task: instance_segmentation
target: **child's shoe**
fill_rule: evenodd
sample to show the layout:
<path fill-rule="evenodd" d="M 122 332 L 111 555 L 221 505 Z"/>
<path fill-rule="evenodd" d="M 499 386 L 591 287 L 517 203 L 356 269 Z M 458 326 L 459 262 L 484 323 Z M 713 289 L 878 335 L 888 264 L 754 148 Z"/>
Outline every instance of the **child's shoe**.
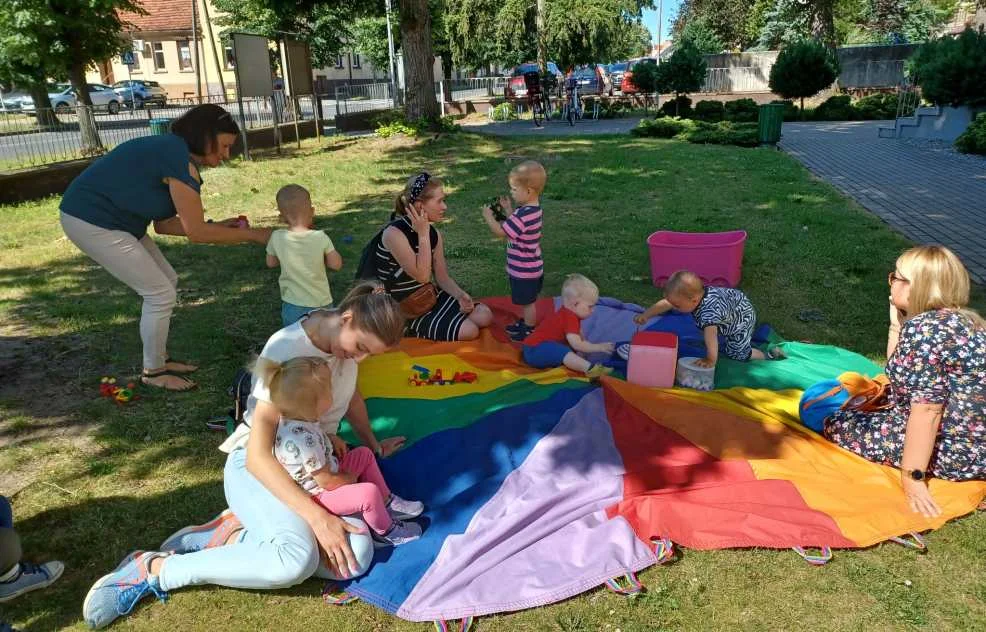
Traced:
<path fill-rule="evenodd" d="M 188 553 L 224 545 L 232 533 L 243 529 L 242 524 L 230 510 L 227 509 L 205 524 L 184 527 L 167 538 L 160 546 L 160 551 L 169 551 L 180 554 Z"/>
<path fill-rule="evenodd" d="M 167 600 L 167 593 L 162 590 L 156 576 L 150 576 L 148 572 L 151 561 L 156 558 L 167 554 L 156 552 L 136 552 L 129 555 L 114 571 L 95 582 L 86 596 L 83 606 L 83 616 L 90 628 L 99 629 L 107 626 L 121 616 L 129 614 L 141 599 L 152 594 L 162 601 Z"/>
<path fill-rule="evenodd" d="M 597 363 L 592 365 L 586 372 L 586 376 L 592 379 L 598 379 L 604 376 L 611 375 L 615 370 Z"/>
<path fill-rule="evenodd" d="M 58 561 L 51 561 L 44 564 L 35 564 L 27 562 L 21 562 L 17 567 L 12 576 L 5 581 L 0 581 L 0 603 L 8 601 L 25 593 L 48 586 L 57 580 L 61 575 L 64 569 L 63 563 Z"/>
<path fill-rule="evenodd" d="M 398 546 L 420 538 L 422 534 L 422 527 L 416 523 L 395 520 L 390 529 L 384 534 L 377 534 L 371 531 L 373 541 L 376 548 L 381 548 L 389 546 Z"/>
<path fill-rule="evenodd" d="M 535 329 L 527 324 L 522 318 L 511 325 L 506 326 L 505 329 L 511 339 L 518 342 L 524 340 Z"/>
<path fill-rule="evenodd" d="M 406 500 L 400 497 L 395 494 L 391 494 L 387 507 L 388 512 L 395 521 L 408 520 L 416 518 L 422 514 L 424 510 L 423 502 Z"/>
<path fill-rule="evenodd" d="M 623 343 L 616 346 L 615 351 L 616 355 L 625 361 L 628 361 L 629 359 L 631 345 L 628 341 L 628 343 Z"/>

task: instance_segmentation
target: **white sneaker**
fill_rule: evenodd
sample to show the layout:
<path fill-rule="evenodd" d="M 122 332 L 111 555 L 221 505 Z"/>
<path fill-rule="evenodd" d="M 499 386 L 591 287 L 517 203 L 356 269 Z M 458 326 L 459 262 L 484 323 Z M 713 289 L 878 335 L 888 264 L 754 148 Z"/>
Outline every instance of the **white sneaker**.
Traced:
<path fill-rule="evenodd" d="M 375 548 L 381 548 L 389 546 L 398 546 L 420 538 L 422 534 L 422 530 L 421 526 L 413 522 L 404 522 L 399 520 L 395 520 L 393 525 L 386 533 L 381 535 L 372 532 L 372 536 Z"/>
<path fill-rule="evenodd" d="M 424 506 L 422 502 L 405 500 L 395 494 L 391 494 L 391 499 L 387 506 L 388 513 L 395 520 L 410 520 L 418 517 L 424 512 Z"/>

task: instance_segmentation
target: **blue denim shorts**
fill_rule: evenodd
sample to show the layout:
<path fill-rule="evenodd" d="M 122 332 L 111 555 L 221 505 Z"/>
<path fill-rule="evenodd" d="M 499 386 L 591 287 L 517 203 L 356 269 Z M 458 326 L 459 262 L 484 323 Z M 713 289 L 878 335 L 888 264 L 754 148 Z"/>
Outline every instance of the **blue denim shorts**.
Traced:
<path fill-rule="evenodd" d="M 519 279 L 509 276 L 509 281 L 511 293 L 511 300 L 514 305 L 525 306 L 535 303 L 543 286 L 543 276 L 533 279 Z"/>
<path fill-rule="evenodd" d="M 548 341 L 532 346 L 524 346 L 522 352 L 523 359 L 526 364 L 535 368 L 552 368 L 562 366 L 566 355 L 572 353 L 572 349 L 567 345 L 558 342 Z"/>
<path fill-rule="evenodd" d="M 282 326 L 286 327 L 296 322 L 308 313 L 317 309 L 330 309 L 334 306 L 331 304 L 319 307 L 308 307 L 295 305 L 287 302 L 282 302 L 282 308 L 281 312 L 282 320 Z"/>

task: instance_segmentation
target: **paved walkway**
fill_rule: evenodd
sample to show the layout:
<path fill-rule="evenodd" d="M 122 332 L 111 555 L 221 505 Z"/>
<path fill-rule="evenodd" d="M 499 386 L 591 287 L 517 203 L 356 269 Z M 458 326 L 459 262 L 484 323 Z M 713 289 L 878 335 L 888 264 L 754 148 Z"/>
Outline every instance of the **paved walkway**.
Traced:
<path fill-rule="evenodd" d="M 640 117 L 595 120 L 587 119 L 578 120 L 573 127 L 565 121 L 552 120 L 541 127 L 536 127 L 528 115 L 524 119 L 502 122 L 487 122 L 467 123 L 463 125 L 466 130 L 479 133 L 502 136 L 577 136 L 607 134 L 626 134 L 640 122 Z"/>
<path fill-rule="evenodd" d="M 877 138 L 877 127 L 888 122 L 845 122 L 841 123 L 784 123 L 781 148 L 800 161 L 815 174 L 829 182 L 910 239 L 919 243 L 940 243 L 954 250 L 967 266 L 975 281 L 986 284 L 986 159 L 958 154 L 931 144 L 912 144 L 907 141 Z"/>

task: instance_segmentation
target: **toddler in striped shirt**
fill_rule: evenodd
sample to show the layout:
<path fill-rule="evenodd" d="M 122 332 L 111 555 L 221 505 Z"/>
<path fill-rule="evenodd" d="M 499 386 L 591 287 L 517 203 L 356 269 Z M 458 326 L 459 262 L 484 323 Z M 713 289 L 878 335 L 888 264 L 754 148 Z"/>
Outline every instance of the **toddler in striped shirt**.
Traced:
<path fill-rule="evenodd" d="M 507 238 L 507 273 L 510 285 L 512 302 L 522 308 L 523 317 L 506 328 L 512 340 L 521 341 L 533 331 L 536 321 L 535 304 L 543 285 L 543 263 L 540 243 L 542 234 L 542 211 L 539 199 L 544 189 L 547 177 L 544 167 L 536 161 L 526 161 L 513 168 L 508 177 L 511 196 L 518 207 L 502 222 L 497 221 L 490 205 L 483 208 L 483 217 L 493 234 Z M 502 207 L 509 208 L 510 199 L 503 197 L 500 202 Z"/>

